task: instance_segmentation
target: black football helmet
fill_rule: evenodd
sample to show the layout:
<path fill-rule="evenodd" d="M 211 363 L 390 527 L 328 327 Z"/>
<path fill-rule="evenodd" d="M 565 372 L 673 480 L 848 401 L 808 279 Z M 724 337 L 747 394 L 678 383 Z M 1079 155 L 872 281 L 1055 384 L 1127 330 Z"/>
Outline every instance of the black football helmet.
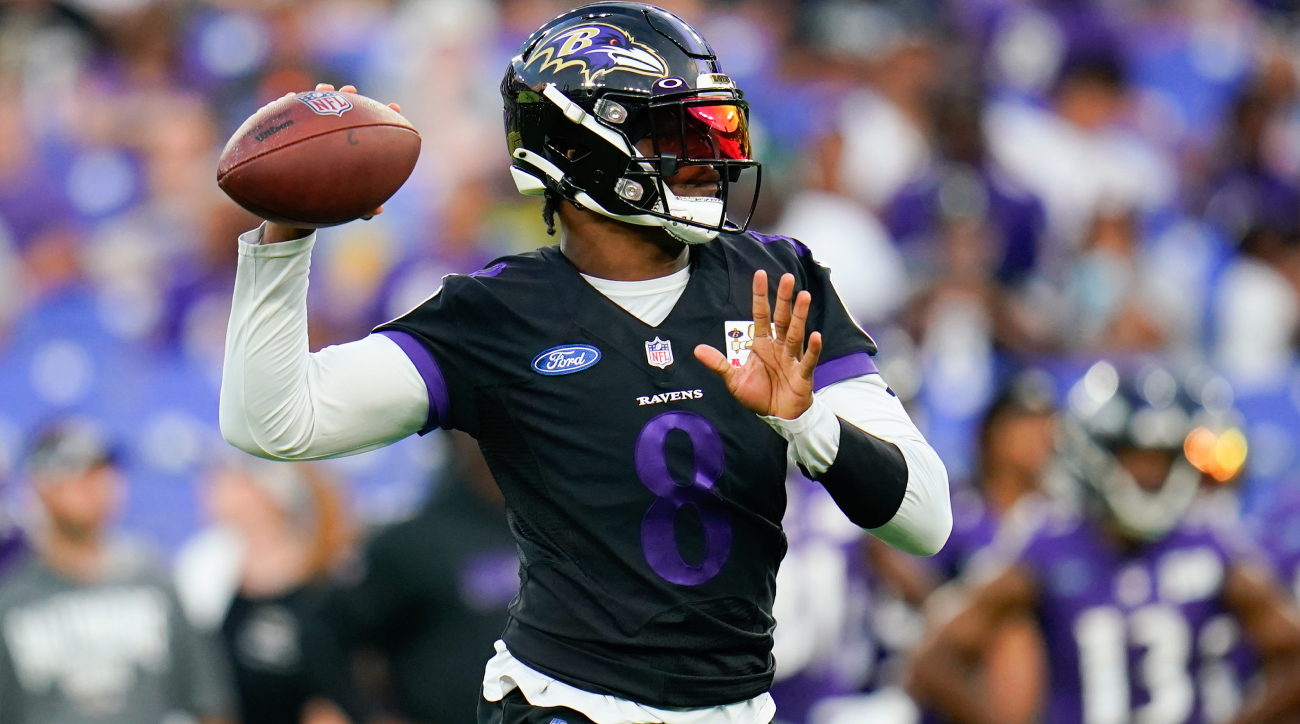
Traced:
<path fill-rule="evenodd" d="M 1247 448 L 1239 414 L 1233 407 L 1232 390 L 1226 379 L 1210 374 L 1190 374 L 1183 383 L 1166 368 L 1150 363 L 1126 372 L 1108 361 L 1096 362 L 1070 390 L 1061 428 L 1061 462 L 1085 493 L 1084 498 L 1114 523 L 1119 531 L 1136 540 L 1158 540 L 1171 531 L 1192 505 L 1205 478 L 1220 484 L 1233 480 L 1245 465 Z M 1118 454 L 1125 450 L 1157 451 L 1169 454 L 1171 462 L 1168 473 L 1157 488 L 1143 488 L 1119 461 Z"/>
<path fill-rule="evenodd" d="M 571 10 L 546 23 L 527 40 L 512 60 L 502 83 L 507 140 L 512 159 L 512 175 L 521 194 L 564 198 L 584 208 L 633 225 L 660 226 L 686 243 L 706 243 L 723 231 L 744 231 L 759 196 L 756 177 L 744 222 L 738 226 L 725 219 L 729 190 L 745 169 L 760 167 L 752 158 L 747 105 L 733 81 L 722 73 L 715 53 L 697 31 L 675 15 L 653 6 L 630 2 L 601 2 Z M 664 181 L 686 165 L 708 165 L 719 171 L 718 192 L 710 196 L 677 196 Z"/>

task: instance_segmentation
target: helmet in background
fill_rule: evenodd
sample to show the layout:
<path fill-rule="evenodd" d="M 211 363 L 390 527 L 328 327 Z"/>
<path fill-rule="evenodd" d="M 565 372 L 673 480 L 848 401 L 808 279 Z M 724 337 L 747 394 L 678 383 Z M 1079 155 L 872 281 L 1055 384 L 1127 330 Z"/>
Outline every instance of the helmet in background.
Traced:
<path fill-rule="evenodd" d="M 1219 483 L 1230 482 L 1244 466 L 1247 448 L 1232 401 L 1232 388 L 1221 376 L 1192 374 L 1183 383 L 1170 370 L 1148 363 L 1134 374 L 1124 373 L 1108 361 L 1096 362 L 1069 392 L 1061 433 L 1061 462 L 1085 493 L 1085 499 L 1111 520 L 1123 535 L 1146 542 L 1162 538 L 1178 523 L 1195 500 L 1205 476 Z M 1121 463 L 1118 456 L 1125 451 L 1153 451 L 1167 453 L 1172 461 L 1163 481 L 1153 489 L 1144 488 Z"/>
<path fill-rule="evenodd" d="M 671 13 L 641 3 L 601 2 L 571 10 L 545 24 L 526 41 L 511 62 L 502 84 L 507 139 L 516 187 L 524 195 L 546 195 L 566 199 L 585 209 L 631 224 L 661 227 L 686 243 L 706 243 L 723 231 L 744 231 L 758 199 L 758 163 L 753 160 L 748 127 L 748 107 L 742 93 L 722 71 L 712 49 L 696 30 Z M 664 181 L 686 165 L 710 165 L 721 173 L 717 195 L 699 197 L 676 196 Z M 725 220 L 730 190 L 747 168 L 755 175 L 745 220 L 738 227 Z M 650 138 L 649 150 L 638 150 L 636 143 Z"/>

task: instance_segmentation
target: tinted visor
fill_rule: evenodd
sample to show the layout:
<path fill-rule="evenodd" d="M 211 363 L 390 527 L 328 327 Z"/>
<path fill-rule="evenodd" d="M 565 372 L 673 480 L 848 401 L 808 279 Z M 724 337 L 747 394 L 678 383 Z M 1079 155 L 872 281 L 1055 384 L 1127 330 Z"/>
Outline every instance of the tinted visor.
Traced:
<path fill-rule="evenodd" d="M 750 161 L 752 154 L 747 115 L 743 107 L 735 103 L 697 104 L 689 102 L 652 108 L 652 130 L 656 155 L 672 155 L 683 161 L 737 160 Z"/>

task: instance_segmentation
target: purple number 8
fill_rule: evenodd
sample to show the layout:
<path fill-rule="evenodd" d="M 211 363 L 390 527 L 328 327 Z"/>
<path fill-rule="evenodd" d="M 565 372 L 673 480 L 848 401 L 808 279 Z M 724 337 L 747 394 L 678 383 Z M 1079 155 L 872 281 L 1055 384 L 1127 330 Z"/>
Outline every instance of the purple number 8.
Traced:
<path fill-rule="evenodd" d="M 673 411 L 661 414 L 650 420 L 639 434 L 635 449 L 635 467 L 640 481 L 658 497 L 646 513 L 641 528 L 641 539 L 647 562 L 658 575 L 673 583 L 690 586 L 702 584 L 716 576 L 729 556 L 732 539 L 731 522 L 722 501 L 711 489 L 723 472 L 725 460 L 721 438 L 711 424 L 697 413 Z M 687 505 L 695 507 L 704 525 L 705 551 L 702 560 L 696 565 L 687 564 L 680 555 L 674 530 L 677 511 Z M 679 429 L 689 437 L 693 448 L 693 476 L 689 486 L 678 485 L 669 472 L 664 448 L 668 433 Z"/>

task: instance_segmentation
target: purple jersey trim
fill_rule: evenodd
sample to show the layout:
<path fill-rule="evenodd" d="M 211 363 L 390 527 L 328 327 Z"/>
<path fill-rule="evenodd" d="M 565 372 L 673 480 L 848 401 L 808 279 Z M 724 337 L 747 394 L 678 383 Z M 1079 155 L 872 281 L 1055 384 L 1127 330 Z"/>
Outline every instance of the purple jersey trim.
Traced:
<path fill-rule="evenodd" d="M 846 355 L 820 364 L 815 368 L 813 376 L 814 392 L 834 384 L 855 377 L 879 373 L 876 364 L 870 355 L 865 352 L 859 352 Z"/>
<path fill-rule="evenodd" d="M 471 277 L 494 277 L 498 275 L 506 268 L 507 264 L 504 262 L 499 262 L 483 269 L 473 272 L 468 275 Z"/>
<path fill-rule="evenodd" d="M 781 241 L 786 242 L 792 245 L 796 251 L 796 255 L 802 257 L 808 255 L 809 251 L 808 247 L 801 242 L 788 236 L 774 235 L 769 235 L 751 231 L 750 234 L 764 245 L 769 245 L 775 242 Z"/>
<path fill-rule="evenodd" d="M 424 434 L 449 421 L 449 396 L 445 380 L 432 354 L 411 334 L 398 330 L 385 330 L 378 333 L 388 338 L 398 345 L 415 366 L 425 384 L 429 400 L 429 408 L 427 420 L 419 434 Z"/>

